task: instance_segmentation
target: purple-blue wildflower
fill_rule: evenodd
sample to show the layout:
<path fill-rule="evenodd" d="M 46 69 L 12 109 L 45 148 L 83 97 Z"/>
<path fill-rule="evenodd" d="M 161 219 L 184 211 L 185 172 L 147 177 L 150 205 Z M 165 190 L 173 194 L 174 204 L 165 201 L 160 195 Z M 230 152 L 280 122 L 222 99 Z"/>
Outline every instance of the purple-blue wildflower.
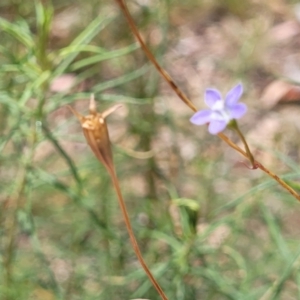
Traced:
<path fill-rule="evenodd" d="M 190 119 L 191 123 L 198 125 L 203 125 L 209 122 L 208 131 L 212 134 L 217 134 L 225 129 L 227 125 L 231 120 L 240 118 L 246 113 L 247 109 L 246 105 L 238 102 L 243 92 L 243 87 L 241 83 L 231 89 L 227 94 L 224 101 L 220 92 L 216 89 L 206 89 L 205 94 L 205 102 L 209 107 L 211 109 L 207 109 L 196 112 Z"/>

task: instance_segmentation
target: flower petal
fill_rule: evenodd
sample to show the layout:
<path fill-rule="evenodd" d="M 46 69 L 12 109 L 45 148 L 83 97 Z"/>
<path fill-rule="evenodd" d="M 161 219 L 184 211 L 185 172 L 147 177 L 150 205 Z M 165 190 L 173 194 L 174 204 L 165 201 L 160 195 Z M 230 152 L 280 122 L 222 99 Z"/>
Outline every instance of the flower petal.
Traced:
<path fill-rule="evenodd" d="M 225 129 L 227 125 L 227 122 L 225 121 L 220 121 L 215 120 L 211 121 L 208 127 L 208 131 L 212 134 L 214 135 L 217 134 Z"/>
<path fill-rule="evenodd" d="M 222 96 L 218 90 L 214 89 L 206 89 L 205 94 L 205 102 L 210 108 L 214 108 L 213 107 L 218 101 L 222 101 Z"/>
<path fill-rule="evenodd" d="M 203 125 L 210 122 L 211 121 L 211 117 L 212 111 L 207 109 L 208 110 L 202 110 L 197 112 L 190 118 L 190 122 L 196 125 Z"/>
<path fill-rule="evenodd" d="M 227 94 L 225 100 L 225 105 L 227 106 L 231 106 L 237 103 L 239 100 L 243 92 L 243 87 L 241 83 L 239 83 L 239 84 L 232 88 Z"/>
<path fill-rule="evenodd" d="M 234 105 L 229 108 L 228 109 L 228 110 L 230 114 L 231 118 L 235 119 L 239 119 L 240 118 L 245 114 L 247 110 L 247 106 L 246 105 L 242 103 L 239 103 Z"/>

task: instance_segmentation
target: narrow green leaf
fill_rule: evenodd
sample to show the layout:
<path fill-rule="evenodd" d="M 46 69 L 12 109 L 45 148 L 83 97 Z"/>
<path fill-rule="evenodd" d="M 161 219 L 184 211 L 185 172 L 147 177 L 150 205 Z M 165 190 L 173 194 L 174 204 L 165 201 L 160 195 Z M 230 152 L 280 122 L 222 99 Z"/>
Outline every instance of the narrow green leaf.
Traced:
<path fill-rule="evenodd" d="M 6 20 L 0 17 L 0 29 L 1 29 L 5 32 L 6 32 L 16 39 L 28 48 L 32 49 L 34 46 L 34 42 L 33 38 L 27 30 L 25 30 L 24 26 L 22 26 L 17 23 L 14 24 L 9 22 Z"/>
<path fill-rule="evenodd" d="M 76 47 L 80 47 L 84 44 L 88 43 L 102 30 L 112 21 L 114 17 L 112 16 L 107 16 L 107 14 L 103 13 L 102 14 L 89 24 L 89 25 L 85 30 L 80 33 L 78 37 L 74 39 L 70 46 L 76 49 Z M 78 52 L 74 52 L 69 54 L 66 58 L 64 58 L 54 72 L 54 77 L 58 76 L 65 72 L 65 71 L 76 57 L 78 54 Z"/>
<path fill-rule="evenodd" d="M 67 56 L 71 54 L 83 52 L 89 52 L 94 53 L 103 54 L 107 52 L 107 50 L 101 47 L 92 45 L 71 45 L 64 48 L 59 51 L 59 56 L 63 57 Z"/>
<path fill-rule="evenodd" d="M 198 276 L 202 277 L 206 279 L 212 284 L 214 285 L 216 290 L 228 297 L 228 299 L 237 300 L 239 300 L 244 299 L 242 293 L 234 288 L 232 284 L 228 279 L 228 278 L 223 277 L 220 273 L 215 270 L 206 268 L 195 268 L 197 269 L 193 269 L 193 272 Z"/>
<path fill-rule="evenodd" d="M 273 284 L 265 293 L 259 300 L 268 300 L 277 299 L 276 297 L 280 292 L 281 291 L 284 284 L 291 275 L 292 271 L 299 268 L 300 262 L 300 252 L 298 249 L 298 252 L 293 258 L 289 260 L 287 267 L 283 270 L 281 278 L 275 281 Z"/>
<path fill-rule="evenodd" d="M 86 58 L 74 63 L 69 70 L 74 71 L 87 66 L 98 63 L 102 61 L 122 56 L 127 54 L 139 48 L 138 44 L 134 44 L 114 51 L 110 51 L 90 57 Z"/>
<path fill-rule="evenodd" d="M 200 204 L 196 201 L 192 199 L 182 198 L 176 198 L 178 199 L 173 199 L 172 202 L 173 203 L 177 206 L 179 207 L 180 206 L 186 207 L 194 211 L 199 211 L 200 207 Z"/>
<path fill-rule="evenodd" d="M 131 81 L 138 78 L 143 75 L 148 71 L 150 65 L 146 64 L 140 68 L 115 79 L 110 80 L 99 84 L 94 86 L 92 90 L 94 93 L 98 93 L 103 91 L 107 89 L 115 87 Z"/>
<path fill-rule="evenodd" d="M 45 71 L 38 77 L 33 82 L 29 82 L 26 86 L 25 90 L 24 90 L 20 99 L 19 98 L 19 103 L 20 107 L 23 107 L 26 103 L 32 96 L 35 91 L 43 84 L 48 81 L 51 75 L 50 71 Z"/>
<path fill-rule="evenodd" d="M 267 224 L 268 229 L 271 236 L 277 246 L 278 249 L 282 257 L 287 261 L 289 261 L 291 254 L 289 249 L 284 239 L 281 234 L 281 230 L 279 226 L 277 224 L 274 217 L 270 212 L 268 208 L 263 204 L 261 202 L 261 210 L 263 214 L 263 216 Z"/>

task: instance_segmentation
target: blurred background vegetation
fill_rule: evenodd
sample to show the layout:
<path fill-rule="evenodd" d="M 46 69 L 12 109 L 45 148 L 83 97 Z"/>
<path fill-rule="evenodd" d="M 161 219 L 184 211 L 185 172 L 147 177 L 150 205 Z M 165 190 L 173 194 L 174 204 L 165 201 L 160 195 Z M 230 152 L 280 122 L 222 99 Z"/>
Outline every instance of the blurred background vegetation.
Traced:
<path fill-rule="evenodd" d="M 194 127 L 189 121 L 191 113 L 162 80 L 140 50 L 115 2 L 106 0 L 45 1 L 0 0 L 0 264 L 0 298 L 6 300 L 103 299 L 124 300 L 137 298 L 160 299 L 137 262 L 131 248 L 113 189 L 106 171 L 87 147 L 78 122 L 66 107 L 68 103 L 83 114 L 87 114 L 89 95 L 94 92 L 100 112 L 114 103 L 122 103 L 123 107 L 108 119 L 117 171 L 136 235 L 147 263 L 170 299 L 234 299 L 239 300 L 300 299 L 300 204 L 261 172 L 248 170 L 240 163 L 241 157 L 217 138 L 208 134 L 205 127 Z M 240 124 L 257 158 L 296 187 L 299 174 L 299 102 L 300 58 L 299 54 L 300 8 L 298 1 L 214 0 L 129 0 L 128 6 L 146 41 L 156 57 L 199 108 L 204 108 L 203 91 L 213 85 L 225 93 L 237 82 L 242 81 L 246 90 L 243 99 L 250 109 Z M 229 131 L 229 136 L 238 141 Z"/>

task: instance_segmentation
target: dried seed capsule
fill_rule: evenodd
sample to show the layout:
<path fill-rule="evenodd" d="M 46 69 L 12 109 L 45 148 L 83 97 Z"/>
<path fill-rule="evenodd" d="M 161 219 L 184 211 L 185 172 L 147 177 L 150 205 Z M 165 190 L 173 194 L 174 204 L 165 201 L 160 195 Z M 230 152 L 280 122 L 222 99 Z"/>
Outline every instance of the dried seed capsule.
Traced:
<path fill-rule="evenodd" d="M 90 107 L 89 105 L 90 114 L 87 116 L 83 116 L 81 115 L 71 107 L 69 106 L 70 109 L 79 120 L 81 124 L 83 131 L 85 137 L 89 145 L 93 152 L 100 162 L 102 162 L 109 171 L 113 171 L 113 160 L 110 142 L 107 126 L 105 119 L 106 117 L 117 109 L 121 107 L 121 105 L 115 105 L 102 113 L 97 112 L 96 105 L 93 94 L 90 99 Z"/>

